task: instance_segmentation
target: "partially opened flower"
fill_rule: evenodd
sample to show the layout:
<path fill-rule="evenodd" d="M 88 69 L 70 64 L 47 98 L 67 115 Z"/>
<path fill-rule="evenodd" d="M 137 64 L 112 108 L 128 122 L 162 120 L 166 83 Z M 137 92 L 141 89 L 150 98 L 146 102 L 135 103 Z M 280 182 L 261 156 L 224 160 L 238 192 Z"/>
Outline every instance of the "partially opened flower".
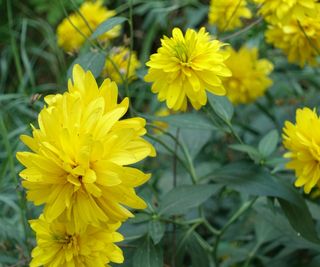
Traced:
<path fill-rule="evenodd" d="M 247 0 L 211 0 L 210 4 L 209 15 L 209 24 L 216 24 L 219 30 L 222 31 L 233 30 L 244 25 L 241 19 L 249 19 L 253 16 L 250 10 L 247 6 Z"/>
<path fill-rule="evenodd" d="M 284 156 L 290 160 L 286 167 L 295 171 L 297 178 L 294 184 L 298 187 L 304 187 L 304 191 L 309 194 L 312 188 L 320 186 L 320 119 L 315 110 L 304 107 L 306 108 L 296 110 L 296 123 L 294 124 L 288 121 L 285 122 L 285 126 L 283 129 L 283 145 L 288 151 Z"/>
<path fill-rule="evenodd" d="M 117 103 L 118 91 L 116 84 L 107 78 L 99 88 L 91 72 L 85 72 L 79 65 L 75 65 L 73 72 L 73 83 L 69 80 L 69 91 L 65 93 L 46 97 L 47 106 L 43 108 L 38 117 L 39 129 L 33 127 L 33 137 L 23 135 L 21 139 L 33 152 L 17 152 L 17 158 L 26 168 L 19 174 L 23 179 L 22 185 L 27 189 L 27 198 L 36 205 L 45 204 L 44 213 L 48 221 L 52 221 L 62 214 L 79 226 L 87 224 L 99 225 L 100 222 L 109 222 L 122 221 L 133 215 L 123 205 L 133 208 L 146 208 L 145 202 L 136 195 L 134 188 L 146 182 L 150 176 L 135 168 L 124 166 L 136 163 L 149 156 L 155 156 L 155 151 L 152 145 L 142 138 L 145 133 L 145 120 L 141 118 L 120 119 L 126 112 L 128 108 L 128 99 L 126 98 L 119 104 Z"/>
<path fill-rule="evenodd" d="M 63 48 L 67 52 L 73 52 L 77 51 L 86 40 L 99 25 L 104 21 L 112 17 L 116 14 L 114 10 L 109 10 L 103 6 L 101 1 L 91 2 L 86 0 L 81 6 L 77 12 L 71 14 L 60 23 L 57 28 L 57 35 L 58 45 Z M 109 31 L 106 32 L 99 37 L 99 41 L 106 41 L 114 38 L 118 36 L 120 32 L 120 25 L 114 27 Z"/>
<path fill-rule="evenodd" d="M 51 267 L 57 266 L 62 267 L 111 267 L 107 264 L 111 262 L 118 263 L 122 263 L 124 259 L 121 249 L 113 243 L 123 241 L 123 236 L 115 231 L 121 224 L 107 225 L 107 224 L 102 227 L 96 227 L 89 225 L 80 229 L 76 229 L 71 222 L 68 222 L 56 220 L 52 222 L 48 222 L 42 214 L 39 219 L 30 221 L 31 228 L 36 232 L 37 245 L 32 252 L 32 260 L 29 267 L 36 267 L 40 266 Z"/>
<path fill-rule="evenodd" d="M 257 48 L 248 48 L 244 46 L 238 52 L 229 46 L 226 50 L 230 53 L 230 57 L 226 61 L 226 65 L 233 73 L 232 77 L 226 78 L 224 81 L 225 88 L 227 89 L 227 97 L 235 104 L 244 104 L 249 103 L 255 101 L 258 97 L 263 96 L 265 92 L 272 84 L 272 80 L 268 76 L 273 69 L 272 63 L 266 59 L 258 59 L 258 52 Z"/>
<path fill-rule="evenodd" d="M 320 17 L 315 18 L 306 18 L 300 21 L 292 20 L 288 23 L 284 24 L 270 25 L 265 33 L 266 38 L 267 42 L 271 43 L 277 48 L 281 49 L 287 56 L 289 62 L 299 64 L 302 68 L 305 64 L 316 65 L 317 63 L 316 58 L 320 49 Z"/>
<path fill-rule="evenodd" d="M 269 23 L 276 24 L 280 22 L 286 23 L 293 19 L 294 20 L 299 20 L 303 19 L 307 16 L 317 16 L 316 5 L 317 0 L 253 0 L 257 3 L 262 5 L 259 12 Z"/>
<path fill-rule="evenodd" d="M 166 101 L 168 108 L 175 110 L 180 110 L 185 111 L 187 108 L 187 101 L 189 100 L 191 104 L 195 109 L 199 109 L 206 104 L 207 100 L 206 90 L 217 95 L 225 95 L 226 91 L 222 83 L 221 78 L 231 76 L 231 72 L 225 65 L 228 54 L 220 49 L 224 44 L 217 40 L 213 40 L 203 27 L 198 32 L 189 28 L 184 36 L 179 28 L 173 28 L 171 39 L 165 36 L 161 41 L 162 46 L 158 49 L 156 54 L 151 55 L 150 60 L 146 64 L 149 68 L 147 75 L 145 77 L 145 81 L 152 82 L 152 92 L 157 93 L 159 101 Z"/>
<path fill-rule="evenodd" d="M 128 48 L 122 47 L 115 47 L 110 51 L 109 56 L 106 60 L 103 72 L 104 75 L 114 81 L 118 84 L 122 84 L 124 79 L 128 78 L 130 82 L 131 80 L 136 79 L 136 70 L 140 67 L 140 63 L 138 59 L 135 51 L 132 51 L 130 61 L 129 63 L 129 58 L 130 52 Z M 128 65 L 130 62 L 129 69 L 128 69 Z M 128 74 L 127 73 L 128 70 Z"/>

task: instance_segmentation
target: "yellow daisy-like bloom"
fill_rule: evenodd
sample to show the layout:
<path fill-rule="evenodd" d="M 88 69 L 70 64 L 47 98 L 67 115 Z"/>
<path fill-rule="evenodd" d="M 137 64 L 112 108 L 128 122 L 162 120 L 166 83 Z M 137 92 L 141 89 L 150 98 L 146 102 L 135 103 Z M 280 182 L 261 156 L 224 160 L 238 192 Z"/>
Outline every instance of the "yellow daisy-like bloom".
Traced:
<path fill-rule="evenodd" d="M 272 63 L 265 59 L 258 59 L 258 52 L 257 48 L 251 48 L 243 47 L 237 52 L 229 46 L 226 50 L 230 53 L 230 57 L 226 60 L 226 64 L 228 68 L 232 71 L 233 75 L 230 77 L 224 80 L 224 84 L 227 91 L 227 97 L 235 104 L 244 104 L 252 102 L 264 94 L 268 87 L 272 86 L 272 80 L 268 76 L 273 69 Z"/>
<path fill-rule="evenodd" d="M 250 10 L 247 6 L 246 0 L 211 0 L 209 12 L 209 24 L 216 24 L 219 30 L 222 31 L 234 30 L 235 29 L 244 25 L 241 20 L 242 18 L 249 19 L 253 16 Z"/>
<path fill-rule="evenodd" d="M 157 93 L 159 101 L 166 101 L 168 108 L 175 110 L 180 110 L 185 111 L 187 108 L 187 100 L 189 100 L 195 109 L 199 109 L 206 104 L 207 100 L 206 90 L 217 95 L 225 95 L 225 89 L 220 78 L 231 76 L 230 70 L 226 67 L 224 63 L 228 56 L 228 54 L 220 49 L 224 44 L 217 40 L 212 40 L 210 36 L 205 30 L 205 28 L 201 28 L 199 32 L 189 28 L 184 36 L 180 29 L 174 27 L 171 39 L 165 36 L 161 41 L 162 46 L 158 49 L 156 54 L 151 55 L 150 61 L 145 64 L 149 67 L 148 74 L 144 77 L 146 82 L 153 82 L 152 88 L 152 92 Z"/>
<path fill-rule="evenodd" d="M 51 221 L 62 215 L 75 222 L 76 226 L 80 226 L 88 224 L 98 225 L 102 222 L 111 222 L 122 221 L 134 215 L 121 205 L 141 209 L 146 207 L 145 202 L 135 194 L 134 187 L 141 185 L 149 179 L 150 175 L 142 172 L 135 168 L 123 166 L 138 162 L 149 156 L 155 156 L 155 151 L 152 145 L 142 138 L 145 133 L 145 120 L 141 118 L 120 119 L 126 112 L 128 108 L 128 97 L 117 105 L 118 91 L 116 84 L 107 78 L 99 88 L 91 72 L 85 72 L 79 65 L 75 65 L 73 72 L 73 83 L 69 79 L 68 92 L 61 94 L 46 97 L 45 100 L 48 106 L 43 108 L 38 117 L 39 129 L 33 127 L 33 137 L 22 135 L 22 140 L 33 152 L 17 152 L 17 158 L 26 168 L 20 174 L 24 181 L 22 183 L 27 190 L 27 199 L 33 201 L 35 205 L 45 204 L 44 213 L 47 220 Z"/>
<path fill-rule="evenodd" d="M 292 19 L 299 20 L 303 19 L 307 16 L 312 16 L 317 15 L 316 10 L 316 0 L 253 0 L 257 3 L 262 5 L 259 12 L 269 23 L 275 24 L 279 22 L 287 22 Z"/>
<path fill-rule="evenodd" d="M 112 49 L 111 50 L 109 56 L 111 60 L 107 58 L 103 72 L 104 75 L 114 81 L 118 84 L 122 84 L 124 79 L 126 79 L 129 60 L 129 49 L 124 47 L 116 47 Z M 128 79 L 131 80 L 136 79 L 136 70 L 140 67 L 140 63 L 137 57 L 136 52 L 132 51 L 131 56 L 129 69 L 128 74 Z M 113 64 L 114 63 L 117 67 L 119 71 L 119 73 L 116 69 Z"/>
<path fill-rule="evenodd" d="M 77 51 L 86 40 L 83 36 L 89 37 L 96 28 L 104 21 L 112 17 L 116 14 L 114 10 L 109 10 L 103 6 L 101 1 L 94 2 L 84 2 L 79 9 L 79 13 L 81 13 L 81 15 L 77 13 L 70 14 L 68 18 L 64 19 L 57 27 L 57 35 L 58 45 L 63 48 L 67 52 L 73 52 Z M 99 37 L 99 41 L 106 41 L 116 37 L 119 35 L 121 27 L 118 25 L 113 28 Z M 80 35 L 79 31 L 82 33 Z"/>
<path fill-rule="evenodd" d="M 89 225 L 79 230 L 75 229 L 72 223 L 68 222 L 61 222 L 56 220 L 52 222 L 48 222 L 42 214 L 39 219 L 30 221 L 31 228 L 36 232 L 37 247 L 32 250 L 32 260 L 29 267 L 39 267 L 37 266 L 52 267 L 56 266 L 63 267 L 110 267 L 109 262 L 122 263 L 124 260 L 121 249 L 113 243 L 123 241 L 123 236 L 115 231 L 120 227 L 120 223 L 112 225 L 105 225 L 99 228 Z"/>
<path fill-rule="evenodd" d="M 316 58 L 318 54 L 317 50 L 320 50 L 320 17 L 316 18 L 306 18 L 299 22 L 293 19 L 290 23 L 281 25 L 281 24 L 274 25 L 270 25 L 265 33 L 266 38 L 267 42 L 271 43 L 277 48 L 281 49 L 288 57 L 288 61 L 292 63 L 297 63 L 302 67 L 307 63 L 313 66 L 317 64 Z M 308 37 L 307 39 L 306 34 Z"/>
<path fill-rule="evenodd" d="M 309 193 L 313 187 L 320 186 L 320 119 L 315 111 L 308 108 L 305 108 L 296 110 L 296 125 L 286 120 L 283 130 L 283 144 L 286 149 L 290 151 L 283 156 L 290 159 L 290 162 L 285 166 L 288 168 L 294 170 L 297 177 L 295 184 L 298 187 L 304 187 L 305 193 Z"/>

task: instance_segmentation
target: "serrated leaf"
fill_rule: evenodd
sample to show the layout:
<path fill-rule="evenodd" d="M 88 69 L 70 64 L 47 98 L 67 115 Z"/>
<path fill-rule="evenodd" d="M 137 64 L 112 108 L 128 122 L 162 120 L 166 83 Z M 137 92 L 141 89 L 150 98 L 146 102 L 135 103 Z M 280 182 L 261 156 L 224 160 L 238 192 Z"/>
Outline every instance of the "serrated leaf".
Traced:
<path fill-rule="evenodd" d="M 232 118 L 234 111 L 233 105 L 231 103 L 228 99 L 227 97 L 221 96 L 217 96 L 212 94 L 208 94 L 208 97 L 209 103 L 215 112 L 223 121 L 230 122 Z"/>
<path fill-rule="evenodd" d="M 150 236 L 152 239 L 155 245 L 159 243 L 161 240 L 165 232 L 165 224 L 162 222 L 158 220 L 153 220 L 149 221 L 149 232 Z"/>
<path fill-rule="evenodd" d="M 221 187 L 220 185 L 186 185 L 175 188 L 163 196 L 161 203 L 160 201 L 159 214 L 162 215 L 169 215 L 167 216 L 174 215 L 183 214 L 192 208 L 197 207 L 204 202 L 211 196 L 217 192 Z"/>
<path fill-rule="evenodd" d="M 96 38 L 109 31 L 116 26 L 128 20 L 127 18 L 118 16 L 119 17 L 113 17 L 106 20 L 100 24 L 92 34 L 90 37 L 90 40 L 96 39 Z"/>
<path fill-rule="evenodd" d="M 105 63 L 105 59 L 106 59 L 105 55 L 99 52 L 96 52 L 92 51 L 85 54 L 81 55 L 75 59 L 68 70 L 68 78 L 71 78 L 73 66 L 78 63 L 85 71 L 91 71 L 94 77 L 96 78 L 99 76 L 103 69 Z"/>
<path fill-rule="evenodd" d="M 133 257 L 133 267 L 163 267 L 163 256 L 162 247 L 154 245 L 152 240 L 148 237 L 147 237 L 142 244 L 136 251 Z"/>
<path fill-rule="evenodd" d="M 269 157 L 276 149 L 278 143 L 279 137 L 277 130 L 272 130 L 262 138 L 260 142 L 259 141 L 258 149 L 261 155 L 265 158 Z"/>

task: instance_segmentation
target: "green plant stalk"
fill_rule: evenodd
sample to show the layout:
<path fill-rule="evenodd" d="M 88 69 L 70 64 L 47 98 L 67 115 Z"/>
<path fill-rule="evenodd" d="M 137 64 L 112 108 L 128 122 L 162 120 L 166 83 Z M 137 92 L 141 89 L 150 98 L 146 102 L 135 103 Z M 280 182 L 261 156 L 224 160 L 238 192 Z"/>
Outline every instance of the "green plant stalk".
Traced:
<path fill-rule="evenodd" d="M 188 171 L 191 177 L 192 183 L 195 184 L 196 184 L 198 179 L 196 174 L 192 159 L 191 158 L 190 154 L 185 145 L 178 140 L 175 136 L 159 127 L 151 123 L 148 123 L 146 124 L 160 131 L 164 134 L 167 135 L 172 138 L 172 140 L 176 142 L 181 149 L 184 154 L 186 159 L 189 166 Z"/>
<path fill-rule="evenodd" d="M 219 119 L 223 121 L 230 131 L 231 133 L 237 140 L 240 144 L 244 144 L 244 143 L 240 137 L 236 132 L 232 126 L 231 122 L 226 120 L 222 118 L 217 114 L 216 113 L 213 109 L 211 109 Z M 210 120 L 210 121 L 214 123 L 214 119 L 211 114 L 209 110 L 205 107 L 204 108 L 204 109 L 206 112 Z"/>
<path fill-rule="evenodd" d="M 176 138 L 177 142 L 175 142 L 174 152 L 173 159 L 173 187 L 174 189 L 177 185 L 177 154 L 179 135 L 180 130 L 181 129 L 177 128 L 176 133 Z M 176 263 L 175 259 L 176 255 L 176 224 L 173 224 L 172 243 L 172 252 L 171 263 L 172 267 L 175 267 Z M 175 218 L 177 217 L 173 216 L 173 220 L 175 220 Z"/>
<path fill-rule="evenodd" d="M 251 208 L 258 198 L 259 197 L 254 197 L 253 199 L 244 203 L 234 214 L 227 222 L 222 228 L 217 235 L 216 240 L 213 251 L 213 256 L 215 264 L 215 267 L 219 267 L 218 250 L 220 241 L 222 236 L 234 222 L 236 222 L 247 210 Z"/>
<path fill-rule="evenodd" d="M 126 73 L 124 88 L 125 87 L 126 96 L 129 98 L 130 98 L 129 85 L 129 72 L 131 63 L 131 59 L 133 50 L 134 42 L 133 20 L 133 4 L 132 0 L 130 0 L 129 13 L 129 24 L 130 38 L 129 55 Z M 133 112 L 131 106 L 131 102 L 130 100 L 129 109 L 130 114 L 131 118 L 133 116 Z"/>
<path fill-rule="evenodd" d="M 173 150 L 166 144 L 162 141 L 155 137 L 149 134 L 146 134 L 147 137 L 155 141 L 160 144 L 166 149 L 173 155 L 175 154 L 174 150 Z M 176 156 L 177 159 L 187 172 L 192 176 L 192 174 L 191 170 L 190 170 L 188 165 L 177 155 Z"/>
<path fill-rule="evenodd" d="M 13 20 L 12 13 L 11 0 L 7 0 L 7 10 L 8 24 L 10 36 L 10 42 L 16 68 L 18 76 L 18 77 L 20 84 L 23 80 L 23 73 L 21 63 L 19 57 L 20 59 L 20 56 L 18 51 L 17 44 L 14 37 L 13 32 L 14 32 L 13 27 Z"/>
<path fill-rule="evenodd" d="M 224 32 L 226 28 L 227 28 L 234 17 L 239 8 L 241 4 L 242 0 L 239 0 L 237 5 L 230 18 L 226 23 L 222 30 L 222 32 Z"/>
<path fill-rule="evenodd" d="M 247 267 L 251 266 L 249 265 L 251 261 L 254 257 L 258 249 L 260 248 L 261 244 L 259 241 L 253 248 L 250 252 L 243 266 L 243 267 Z"/>
<path fill-rule="evenodd" d="M 302 31 L 307 40 L 311 46 L 315 51 L 318 55 L 320 55 L 320 51 L 312 41 L 305 31 L 301 24 L 299 20 L 297 20 L 300 30 Z"/>
<path fill-rule="evenodd" d="M 16 185 L 16 186 L 18 193 L 20 212 L 20 219 L 23 226 L 24 234 L 24 239 L 26 247 L 28 248 L 28 241 L 27 243 L 28 235 L 28 225 L 26 215 L 26 207 L 23 194 L 19 189 L 20 185 L 18 180 L 16 176 L 13 158 L 12 156 L 13 152 L 10 145 L 8 138 L 8 133 L 2 116 L 0 114 L 0 129 L 3 140 L 4 146 L 7 151 L 9 165 L 10 173 L 12 179 Z"/>
<path fill-rule="evenodd" d="M 109 56 L 107 52 L 100 46 L 100 44 L 98 45 L 85 35 L 70 19 L 66 10 L 63 4 L 62 0 L 60 0 L 60 4 L 66 17 L 69 22 L 73 27 L 84 39 L 90 43 L 90 45 L 99 51 L 106 56 L 106 60 L 109 60 L 116 71 L 119 75 L 122 81 L 122 83 L 125 83 L 125 81 L 119 69 L 115 63 Z M 85 21 L 85 18 L 84 19 Z"/>

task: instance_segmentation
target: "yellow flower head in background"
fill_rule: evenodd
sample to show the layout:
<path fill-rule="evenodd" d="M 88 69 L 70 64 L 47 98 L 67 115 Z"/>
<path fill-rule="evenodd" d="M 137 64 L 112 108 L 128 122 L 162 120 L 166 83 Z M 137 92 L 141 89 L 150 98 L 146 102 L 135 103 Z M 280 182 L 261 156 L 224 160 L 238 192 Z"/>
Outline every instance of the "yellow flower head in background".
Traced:
<path fill-rule="evenodd" d="M 129 62 L 129 49 L 124 47 L 114 47 L 110 52 L 109 56 L 111 60 L 110 61 L 107 57 L 105 64 L 105 66 L 103 72 L 104 75 L 114 81 L 118 84 L 122 84 L 124 82 L 122 81 L 126 79 L 127 74 L 127 70 Z M 132 51 L 131 56 L 129 70 L 128 79 L 131 80 L 136 79 L 136 70 L 140 67 L 140 63 L 137 57 L 136 52 Z M 113 64 L 115 64 L 119 71 L 119 73 L 116 69 Z"/>
<path fill-rule="evenodd" d="M 169 127 L 168 123 L 161 121 L 155 121 L 157 120 L 153 121 L 153 122 L 156 127 L 161 128 L 159 129 L 155 128 L 154 131 L 155 134 L 161 134 Z M 160 117 L 165 117 L 170 115 L 171 113 L 169 109 L 165 107 L 161 108 L 155 112 L 155 116 Z M 159 130 L 162 129 L 163 131 Z"/>
<path fill-rule="evenodd" d="M 258 97 L 263 96 L 265 92 L 272 84 L 272 80 L 268 76 L 273 69 L 272 63 L 265 59 L 258 59 L 258 48 L 248 48 L 244 46 L 237 52 L 232 48 L 228 46 L 226 50 L 230 53 L 230 57 L 226 61 L 226 66 L 230 69 L 233 74 L 232 76 L 224 80 L 224 84 L 227 91 L 227 96 L 233 104 L 244 104 L 249 103 L 255 101 Z"/>
<path fill-rule="evenodd" d="M 286 23 L 292 19 L 296 20 L 300 20 L 308 16 L 317 16 L 316 7 L 316 0 L 253 0 L 257 3 L 262 5 L 259 11 L 259 13 L 265 18 L 267 22 L 274 24 L 279 23 L 277 22 L 282 22 Z"/>
<path fill-rule="evenodd" d="M 283 146 L 289 151 L 283 156 L 290 159 L 290 163 L 287 163 L 286 167 L 295 171 L 297 178 L 295 182 L 295 186 L 304 188 L 305 193 L 309 193 L 313 187 L 320 187 L 320 119 L 315 111 L 308 108 L 304 108 L 296 110 L 296 125 L 286 120 L 283 130 Z"/>
<path fill-rule="evenodd" d="M 316 58 L 320 49 L 320 16 L 317 18 L 306 18 L 298 22 L 296 20 L 292 20 L 290 23 L 286 24 L 269 25 L 268 30 L 265 32 L 266 40 L 277 48 L 281 49 L 287 56 L 289 62 L 299 64 L 302 68 L 305 64 L 309 64 L 313 66 L 317 64 Z"/>
<path fill-rule="evenodd" d="M 52 266 L 67 267 L 71 266 L 76 267 L 102 267 L 106 266 L 110 267 L 108 263 L 113 262 L 118 263 L 122 263 L 124 260 L 122 252 L 120 248 L 113 243 L 123 241 L 122 235 L 116 232 L 117 228 L 121 225 L 119 223 L 112 225 L 105 225 L 99 228 L 89 225 L 86 227 L 76 230 L 71 222 L 61 222 L 56 220 L 52 222 L 48 222 L 42 214 L 39 219 L 30 221 L 31 228 L 36 232 L 37 245 L 32 252 L 32 260 L 29 267 L 47 266 L 50 267 Z"/>
<path fill-rule="evenodd" d="M 155 156 L 155 151 L 152 145 L 141 137 L 146 133 L 144 119 L 138 117 L 120 120 L 127 111 L 129 102 L 127 97 L 119 104 L 117 103 L 118 91 L 116 84 L 107 78 L 99 88 L 91 72 L 85 72 L 78 64 L 73 69 L 73 83 L 69 79 L 68 91 L 62 95 L 52 95 L 45 98 L 47 105 L 40 113 L 38 119 L 39 129 L 33 127 L 33 137 L 22 135 L 22 140 L 33 152 L 17 152 L 17 158 L 26 168 L 19 174 L 23 179 L 22 185 L 27 189 L 27 199 L 33 201 L 35 205 L 45 204 L 44 213 L 47 220 L 51 221 L 61 215 L 70 220 L 74 221 L 77 227 L 88 224 L 98 225 L 102 222 L 109 222 L 122 221 L 134 215 L 121 205 L 129 207 L 142 209 L 146 207 L 145 202 L 135 194 L 134 187 L 141 185 L 149 179 L 150 175 L 142 172 L 135 168 L 123 166 L 136 163 L 149 156 Z"/>
<path fill-rule="evenodd" d="M 96 28 L 104 21 L 112 17 L 116 14 L 114 10 L 109 10 L 103 6 L 101 1 L 97 1 L 95 2 L 84 2 L 81 6 L 77 12 L 71 14 L 60 23 L 57 28 L 57 35 L 58 45 L 63 48 L 67 52 L 74 52 L 78 50 L 85 41 L 87 39 L 83 36 L 89 37 Z M 113 28 L 99 37 L 99 41 L 106 41 L 116 37 L 119 35 L 121 27 L 118 25 Z M 79 31 L 82 33 L 80 35 Z"/>
<path fill-rule="evenodd" d="M 209 24 L 216 24 L 219 30 L 222 31 L 234 30 L 235 29 L 244 25 L 241 20 L 242 18 L 249 19 L 252 17 L 251 11 L 247 6 L 246 0 L 211 0 L 209 12 Z"/>
<path fill-rule="evenodd" d="M 175 110 L 180 110 L 185 111 L 187 108 L 187 99 L 195 109 L 199 109 L 206 104 L 207 100 L 206 90 L 217 95 L 225 95 L 225 89 L 220 78 L 232 76 L 230 70 L 226 67 L 224 63 L 228 55 L 220 49 L 224 44 L 217 40 L 212 40 L 210 36 L 203 27 L 198 32 L 189 28 L 184 36 L 179 28 L 173 28 L 171 39 L 165 36 L 161 41 L 162 46 L 158 49 L 156 54 L 151 55 L 150 60 L 146 64 L 149 68 L 147 75 L 145 77 L 145 81 L 152 82 L 152 92 L 157 93 L 159 101 L 166 101 L 168 108 Z"/>

